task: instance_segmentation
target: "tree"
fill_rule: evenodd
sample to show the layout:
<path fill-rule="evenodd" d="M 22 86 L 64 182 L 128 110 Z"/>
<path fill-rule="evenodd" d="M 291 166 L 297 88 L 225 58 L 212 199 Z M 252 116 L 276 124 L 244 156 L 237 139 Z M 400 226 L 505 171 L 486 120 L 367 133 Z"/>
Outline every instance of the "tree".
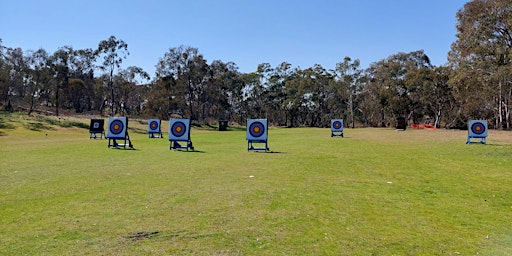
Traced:
<path fill-rule="evenodd" d="M 43 48 L 31 53 L 29 58 L 29 62 L 30 72 L 27 78 L 29 90 L 27 96 L 27 100 L 30 104 L 29 108 L 28 115 L 30 115 L 34 109 L 35 105 L 39 102 L 40 97 L 44 94 L 45 91 L 43 87 L 48 85 L 51 80 L 51 72 L 49 62 L 49 58 L 48 54 Z"/>
<path fill-rule="evenodd" d="M 169 96 L 173 98 L 180 97 L 184 99 L 186 103 L 186 106 L 182 106 L 177 111 L 184 113 L 186 109 L 191 120 L 198 120 L 198 110 L 201 104 L 204 99 L 203 94 L 208 83 L 208 79 L 209 67 L 202 55 L 198 54 L 198 49 L 184 46 L 181 46 L 177 48 L 171 48 L 158 62 L 156 71 L 157 79 L 167 82 L 170 82 L 172 87 L 177 87 L 172 90 L 173 95 Z"/>
<path fill-rule="evenodd" d="M 339 104 L 346 100 L 346 95 L 348 95 L 348 116 L 350 116 L 349 125 L 350 123 L 353 129 L 355 126 L 355 122 L 356 96 L 360 93 L 362 80 L 362 71 L 360 68 L 360 61 L 357 59 L 353 61 L 348 56 L 344 58 L 343 62 L 336 64 L 336 68 L 334 72 L 335 78 L 337 83 L 335 103 L 335 107 L 331 107 L 331 111 L 335 111 L 339 113 L 344 113 L 343 105 Z"/>
<path fill-rule="evenodd" d="M 417 93 L 417 83 L 407 81 L 407 77 L 418 70 L 424 68 L 433 68 L 428 57 L 422 50 L 408 53 L 397 53 L 385 59 L 372 64 L 366 71 L 368 82 L 363 86 L 367 87 L 365 95 L 369 101 L 365 104 L 378 104 L 380 112 L 380 122 L 381 126 L 385 126 L 391 122 L 395 122 L 396 118 L 401 116 L 410 119 L 421 107 L 419 103 L 419 97 L 415 96 Z M 376 108 L 366 108 L 370 110 Z M 392 117 L 391 121 L 388 116 Z M 371 116 L 375 116 L 374 112 Z"/>
<path fill-rule="evenodd" d="M 113 108 L 117 105 L 114 92 L 114 71 L 120 68 L 123 60 L 129 55 L 128 48 L 128 44 L 122 40 L 118 40 L 115 36 L 110 36 L 109 39 L 100 41 L 97 49 L 95 52 L 95 54 L 100 56 L 103 60 L 99 67 L 102 71 L 106 72 L 108 80 L 108 87 L 110 91 L 110 101 L 111 115 L 114 115 L 118 109 Z"/>
<path fill-rule="evenodd" d="M 512 102 L 512 4 L 509 0 L 474 0 L 465 4 L 463 8 L 457 14 L 457 40 L 453 43 L 449 56 L 449 63 L 455 72 L 449 81 L 454 90 L 455 99 L 459 104 L 458 108 L 460 112 L 461 119 L 466 120 L 470 118 L 483 118 L 488 119 L 495 118 L 495 127 L 511 128 L 510 110 Z M 492 102 L 494 107 L 488 109 L 488 105 Z"/>

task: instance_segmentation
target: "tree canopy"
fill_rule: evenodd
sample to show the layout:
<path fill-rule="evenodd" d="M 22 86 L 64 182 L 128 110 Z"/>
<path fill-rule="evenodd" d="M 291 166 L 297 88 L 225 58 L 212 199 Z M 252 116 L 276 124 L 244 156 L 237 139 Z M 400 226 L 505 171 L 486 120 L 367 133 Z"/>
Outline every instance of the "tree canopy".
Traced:
<path fill-rule="evenodd" d="M 43 49 L 25 51 L 20 48 L 4 46 L 0 39 L 0 104 L 31 113 L 36 110 L 59 115 L 59 112 L 110 115 L 118 114 L 166 119 L 174 115 L 185 117 L 201 123 L 215 122 L 221 119 L 244 124 L 247 118 L 268 118 L 271 124 L 292 127 L 302 126 L 327 127 L 333 118 L 343 118 L 351 126 L 393 126 L 398 117 L 404 117 L 411 123 L 427 123 L 446 128 L 464 127 L 468 119 L 488 119 L 492 127 L 511 129 L 512 79 L 512 4 L 509 0 L 472 0 L 457 12 L 456 40 L 447 56 L 447 65 L 439 66 L 432 65 L 426 52 L 419 50 L 411 52 L 397 52 L 362 69 L 359 60 L 345 55 L 331 70 L 318 64 L 302 70 L 285 61 L 274 67 L 267 63 L 261 63 L 254 72 L 240 73 L 235 63 L 216 60 L 209 62 L 196 47 L 184 46 L 171 47 L 156 62 L 156 72 L 153 79 L 140 67 L 122 67 L 123 60 L 129 56 L 128 43 L 113 36 L 99 42 L 95 49 L 75 49 L 71 46 L 63 46 L 52 54 Z"/>

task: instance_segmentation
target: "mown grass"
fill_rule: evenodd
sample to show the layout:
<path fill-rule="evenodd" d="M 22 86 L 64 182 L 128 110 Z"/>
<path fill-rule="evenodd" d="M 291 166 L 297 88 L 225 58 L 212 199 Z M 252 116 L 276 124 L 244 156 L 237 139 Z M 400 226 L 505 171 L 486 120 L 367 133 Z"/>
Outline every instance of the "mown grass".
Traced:
<path fill-rule="evenodd" d="M 345 138 L 331 138 L 329 129 L 301 128 L 271 128 L 268 133 L 271 153 L 247 152 L 244 129 L 219 132 L 208 128 L 192 129 L 192 139 L 197 152 L 170 151 L 168 139 L 148 139 L 144 132 L 148 124 L 143 121 L 130 121 L 130 136 L 136 150 L 108 149 L 106 140 L 88 140 L 88 119 L 70 118 L 55 119 L 2 114 L 0 124 L 0 255 L 478 255 L 512 255 L 512 132 L 491 130 L 487 145 L 465 145 L 467 132 L 448 130 L 408 130 L 402 133 L 391 129 L 345 129 Z M 169 122 L 163 121 L 164 138 Z"/>

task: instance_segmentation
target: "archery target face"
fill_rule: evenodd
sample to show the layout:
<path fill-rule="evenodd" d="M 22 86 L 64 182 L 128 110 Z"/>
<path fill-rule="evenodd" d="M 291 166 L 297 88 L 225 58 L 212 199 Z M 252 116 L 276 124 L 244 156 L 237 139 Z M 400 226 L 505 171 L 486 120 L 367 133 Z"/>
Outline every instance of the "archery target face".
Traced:
<path fill-rule="evenodd" d="M 150 119 L 148 122 L 148 132 L 155 133 L 159 133 L 161 129 L 160 130 L 160 125 L 161 121 L 158 119 Z"/>
<path fill-rule="evenodd" d="M 170 119 L 169 132 L 169 140 L 178 140 L 185 141 L 189 140 L 190 128 L 190 120 L 188 119 Z"/>
<path fill-rule="evenodd" d="M 90 132 L 97 132 L 99 133 L 104 131 L 104 120 L 102 119 L 91 119 L 90 126 Z"/>
<path fill-rule="evenodd" d="M 118 138 L 123 139 L 126 137 L 127 125 L 127 118 L 125 117 L 109 117 L 108 130 L 107 138 Z"/>
<path fill-rule="evenodd" d="M 267 119 L 248 119 L 247 124 L 246 140 L 266 140 L 267 138 Z"/>
<path fill-rule="evenodd" d="M 473 137 L 478 137 L 482 138 L 487 137 L 488 133 L 488 125 L 487 120 L 472 120 L 468 121 L 468 136 Z"/>
<path fill-rule="evenodd" d="M 332 120 L 331 121 L 331 131 L 334 132 L 342 132 L 343 130 L 343 119 L 334 119 Z"/>

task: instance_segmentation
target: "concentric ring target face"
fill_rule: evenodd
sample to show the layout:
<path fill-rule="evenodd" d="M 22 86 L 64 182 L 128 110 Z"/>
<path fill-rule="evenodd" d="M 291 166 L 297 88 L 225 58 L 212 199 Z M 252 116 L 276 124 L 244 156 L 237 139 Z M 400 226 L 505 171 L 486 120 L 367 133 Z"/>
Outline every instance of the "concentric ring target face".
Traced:
<path fill-rule="evenodd" d="M 179 137 L 183 136 L 187 130 L 187 128 L 185 124 L 183 122 L 179 121 L 177 122 L 175 122 L 172 126 L 171 131 L 174 136 Z"/>
<path fill-rule="evenodd" d="M 160 132 L 160 120 L 158 119 L 150 119 L 148 123 L 148 132 Z"/>
<path fill-rule="evenodd" d="M 109 130 L 111 134 L 116 135 L 117 135 L 121 134 L 124 130 L 124 123 L 120 120 L 113 120 L 110 125 L 110 126 Z"/>
<path fill-rule="evenodd" d="M 477 122 L 473 124 L 472 123 L 471 130 L 474 134 L 481 135 L 486 131 L 485 127 L 482 123 L 478 122 Z"/>
<path fill-rule="evenodd" d="M 93 124 L 93 128 L 96 129 L 98 129 L 100 125 L 98 122 L 94 122 Z"/>
<path fill-rule="evenodd" d="M 189 127 L 190 123 L 190 119 L 170 119 L 169 130 L 169 140 L 184 141 L 189 140 L 190 132 Z"/>
<path fill-rule="evenodd" d="M 268 134 L 267 125 L 267 119 L 248 119 L 247 122 L 246 139 L 250 141 L 266 141 L 267 139 L 267 132 Z"/>
<path fill-rule="evenodd" d="M 331 120 L 331 131 L 334 132 L 342 132 L 343 130 L 343 120 L 341 119 L 335 119 Z"/>
<path fill-rule="evenodd" d="M 483 138 L 487 137 L 488 133 L 488 128 L 487 130 L 488 125 L 487 124 L 487 120 L 471 120 L 469 121 L 468 122 L 468 136 L 473 137 L 479 138 Z"/>
<path fill-rule="evenodd" d="M 157 129 L 158 127 L 158 123 L 156 121 L 152 121 L 150 124 L 150 128 L 153 130 Z"/>
<path fill-rule="evenodd" d="M 250 135 L 256 138 L 261 137 L 265 132 L 265 127 L 263 123 L 259 122 L 254 122 L 250 125 L 249 130 Z"/>

